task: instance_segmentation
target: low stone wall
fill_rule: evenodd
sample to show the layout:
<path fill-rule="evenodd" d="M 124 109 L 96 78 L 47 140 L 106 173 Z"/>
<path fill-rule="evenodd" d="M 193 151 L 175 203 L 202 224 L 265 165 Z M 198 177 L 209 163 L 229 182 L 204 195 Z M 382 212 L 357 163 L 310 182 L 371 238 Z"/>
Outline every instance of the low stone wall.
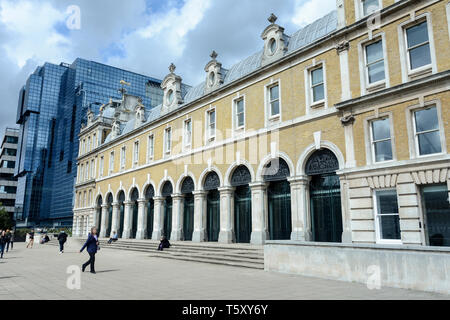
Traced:
<path fill-rule="evenodd" d="M 264 247 L 264 263 L 266 271 L 271 271 L 345 281 L 365 283 L 371 290 L 385 286 L 450 294 L 450 248 L 442 247 L 404 246 L 327 243 L 288 241 L 267 241 Z"/>

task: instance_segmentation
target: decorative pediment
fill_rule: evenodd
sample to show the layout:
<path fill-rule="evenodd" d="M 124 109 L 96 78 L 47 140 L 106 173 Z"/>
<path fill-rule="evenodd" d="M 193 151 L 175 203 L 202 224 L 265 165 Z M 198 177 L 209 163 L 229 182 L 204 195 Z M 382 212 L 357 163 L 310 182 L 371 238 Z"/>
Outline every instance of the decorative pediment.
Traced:
<path fill-rule="evenodd" d="M 218 55 L 215 51 L 213 51 L 210 56 L 213 59 L 205 66 L 206 78 L 205 93 L 208 93 L 216 89 L 223 83 L 224 79 L 222 72 L 222 64 L 216 60 L 216 59 Z"/>
<path fill-rule="evenodd" d="M 176 66 L 172 63 L 169 67 L 170 72 L 164 79 L 161 85 L 162 90 L 163 88 L 164 94 L 162 112 L 165 113 L 169 112 L 173 110 L 183 103 L 181 92 L 181 88 L 182 78 L 174 73 Z"/>
<path fill-rule="evenodd" d="M 261 37 L 264 41 L 264 53 L 262 57 L 262 66 L 266 65 L 284 56 L 284 55 L 288 48 L 288 41 L 289 37 L 284 33 L 284 28 L 276 24 L 277 17 L 272 13 L 268 20 L 271 24 L 263 31 Z"/>
<path fill-rule="evenodd" d="M 135 128 L 136 128 L 140 126 L 146 122 L 145 113 L 145 108 L 143 104 L 139 103 L 136 107 L 135 110 Z"/>

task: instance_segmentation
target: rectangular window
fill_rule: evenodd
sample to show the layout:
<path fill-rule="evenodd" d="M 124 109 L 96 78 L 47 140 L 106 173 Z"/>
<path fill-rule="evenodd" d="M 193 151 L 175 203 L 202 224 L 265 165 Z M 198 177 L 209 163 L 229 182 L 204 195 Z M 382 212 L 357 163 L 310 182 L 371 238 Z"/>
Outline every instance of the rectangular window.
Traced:
<path fill-rule="evenodd" d="M 126 148 L 125 146 L 121 148 L 120 163 L 120 168 L 123 169 L 125 168 L 126 158 Z"/>
<path fill-rule="evenodd" d="M 414 125 L 415 141 L 417 149 L 419 155 L 426 155 L 438 153 L 442 153 L 442 147 L 440 137 L 439 124 L 437 110 L 436 105 L 428 108 L 414 111 Z"/>
<path fill-rule="evenodd" d="M 367 16 L 373 13 L 378 10 L 379 10 L 380 7 L 379 0 L 362 0 L 362 2 L 363 16 Z"/>
<path fill-rule="evenodd" d="M 409 63 L 410 70 L 413 70 L 430 65 L 431 63 L 431 56 L 429 39 L 428 35 L 428 31 L 427 20 L 408 28 L 405 30 L 406 35 L 407 51 Z"/>
<path fill-rule="evenodd" d="M 94 160 L 91 160 L 91 174 L 90 179 L 94 179 L 95 177 L 95 164 Z"/>
<path fill-rule="evenodd" d="M 365 49 L 366 67 L 367 83 L 370 84 L 376 83 L 385 80 L 385 69 L 384 62 L 383 45 L 382 40 L 377 41 L 377 42 L 366 45 Z"/>
<path fill-rule="evenodd" d="M 85 151 L 90 152 L 91 150 L 91 139 L 92 138 L 88 137 L 87 144 L 87 150 Z"/>
<path fill-rule="evenodd" d="M 310 71 L 311 81 L 311 91 L 312 103 L 322 102 L 325 98 L 324 82 L 323 71 L 323 67 L 319 67 L 321 68 L 317 68 Z"/>
<path fill-rule="evenodd" d="M 102 155 L 100 158 L 99 172 L 99 176 L 100 178 L 103 177 L 104 163 L 104 158 Z"/>
<path fill-rule="evenodd" d="M 114 152 L 112 152 L 110 153 L 109 166 L 109 174 L 113 173 L 114 169 Z"/>
<path fill-rule="evenodd" d="M 151 134 L 148 138 L 148 145 L 147 147 L 148 159 L 153 159 L 154 155 L 154 136 L 152 135 Z"/>
<path fill-rule="evenodd" d="M 95 132 L 93 135 L 93 148 L 96 148 L 97 146 L 97 140 Z"/>
<path fill-rule="evenodd" d="M 375 192 L 376 216 L 376 223 L 378 239 L 379 240 L 397 241 L 401 239 L 400 228 L 400 222 L 399 215 L 397 198 L 397 194 L 395 190 L 380 190 Z"/>
<path fill-rule="evenodd" d="M 191 119 L 188 119 L 184 121 L 184 145 L 185 147 L 189 147 L 191 146 L 192 134 L 192 123 Z"/>
<path fill-rule="evenodd" d="M 169 154 L 171 151 L 171 143 L 172 145 L 171 136 L 171 128 L 166 128 L 165 131 L 165 153 Z"/>
<path fill-rule="evenodd" d="M 83 182 L 84 172 L 84 165 L 81 165 L 80 167 L 79 182 Z"/>
<path fill-rule="evenodd" d="M 135 165 L 137 165 L 139 160 L 139 143 L 137 140 L 134 144 L 134 148 L 133 163 Z"/>
<path fill-rule="evenodd" d="M 278 116 L 280 113 L 279 98 L 279 85 L 276 85 L 269 88 L 269 95 L 270 111 L 270 115 L 271 117 Z"/>
<path fill-rule="evenodd" d="M 236 119 L 235 120 L 236 125 L 235 125 L 237 130 L 238 129 L 245 127 L 245 113 L 244 98 L 235 101 L 235 115 Z"/>
<path fill-rule="evenodd" d="M 371 121 L 371 127 L 370 125 L 371 133 L 371 139 L 373 159 L 374 162 L 388 161 L 393 159 L 392 150 L 391 140 L 390 125 L 390 120 L 391 119 L 387 118 Z"/>
<path fill-rule="evenodd" d="M 89 169 L 89 162 L 86 162 L 85 173 L 85 178 L 84 176 L 85 181 L 89 180 L 89 172 L 90 174 Z"/>
<path fill-rule="evenodd" d="M 216 114 L 215 109 L 208 111 L 207 116 L 208 126 L 207 131 L 208 135 L 208 139 L 214 139 L 216 134 Z"/>

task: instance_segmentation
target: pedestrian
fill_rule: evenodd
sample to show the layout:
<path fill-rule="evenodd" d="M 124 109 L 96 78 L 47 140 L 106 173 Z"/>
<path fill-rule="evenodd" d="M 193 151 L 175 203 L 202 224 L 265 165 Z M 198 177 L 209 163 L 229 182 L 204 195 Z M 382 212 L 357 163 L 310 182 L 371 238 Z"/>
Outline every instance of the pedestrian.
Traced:
<path fill-rule="evenodd" d="M 11 231 L 10 244 L 11 250 L 13 250 L 14 236 L 14 232 L 13 230 Z"/>
<path fill-rule="evenodd" d="M 10 251 L 9 250 L 10 243 L 11 239 L 11 232 L 8 228 L 6 231 L 6 240 L 5 238 L 6 244 L 6 252 Z"/>
<path fill-rule="evenodd" d="M 3 257 L 6 241 L 6 233 L 5 231 L 1 231 L 0 236 L 0 258 L 4 258 Z"/>
<path fill-rule="evenodd" d="M 29 239 L 29 241 L 26 247 L 26 248 L 30 248 L 28 247 L 32 248 L 34 243 L 34 230 L 32 230 L 28 233 Z"/>
<path fill-rule="evenodd" d="M 118 236 L 116 232 L 117 231 L 113 231 L 113 233 L 110 239 L 108 240 L 108 244 L 112 244 L 110 243 L 115 242 L 118 240 Z"/>
<path fill-rule="evenodd" d="M 95 262 L 95 254 L 97 253 L 99 242 L 98 243 L 97 229 L 96 227 L 92 227 L 87 240 L 83 246 L 80 251 L 80 253 L 86 248 L 89 255 L 89 260 L 82 265 L 82 272 L 84 272 L 87 266 L 90 265 L 90 272 L 94 274 L 96 273 L 94 264 Z"/>
<path fill-rule="evenodd" d="M 59 234 L 57 240 L 58 238 L 60 248 L 60 252 L 58 253 L 62 254 L 64 251 L 64 245 L 67 240 L 67 235 L 63 229 Z"/>
<path fill-rule="evenodd" d="M 160 245 L 159 243 L 158 249 L 159 251 L 163 251 L 164 248 L 168 248 L 170 247 L 170 243 L 165 236 L 162 236 L 160 240 Z"/>

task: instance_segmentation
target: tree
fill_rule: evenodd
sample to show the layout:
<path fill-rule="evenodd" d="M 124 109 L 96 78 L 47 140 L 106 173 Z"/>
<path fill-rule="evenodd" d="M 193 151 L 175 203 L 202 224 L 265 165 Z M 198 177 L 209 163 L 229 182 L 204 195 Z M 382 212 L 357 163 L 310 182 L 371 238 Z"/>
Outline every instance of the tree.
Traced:
<path fill-rule="evenodd" d="M 13 225 L 13 222 L 10 216 L 10 215 L 2 205 L 0 202 L 0 229 L 4 230 L 7 229 L 12 229 Z"/>

